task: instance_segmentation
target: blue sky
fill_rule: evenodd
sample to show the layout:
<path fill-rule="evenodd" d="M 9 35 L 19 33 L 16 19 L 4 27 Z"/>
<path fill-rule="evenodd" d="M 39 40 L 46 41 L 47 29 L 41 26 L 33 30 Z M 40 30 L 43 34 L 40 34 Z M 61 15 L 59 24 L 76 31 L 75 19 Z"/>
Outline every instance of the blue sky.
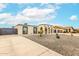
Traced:
<path fill-rule="evenodd" d="M 68 26 L 72 26 L 76 28 L 79 28 L 79 4 L 74 3 L 72 4 L 67 3 L 63 4 L 48 3 L 23 3 L 25 4 L 21 3 L 10 3 L 2 4 L 1 2 L 0 7 L 0 25 L 1 29 L 3 27 L 11 27 L 16 25 L 19 24 L 27 23 L 33 25 L 43 24 L 44 22 L 44 24 L 57 25 Z"/>

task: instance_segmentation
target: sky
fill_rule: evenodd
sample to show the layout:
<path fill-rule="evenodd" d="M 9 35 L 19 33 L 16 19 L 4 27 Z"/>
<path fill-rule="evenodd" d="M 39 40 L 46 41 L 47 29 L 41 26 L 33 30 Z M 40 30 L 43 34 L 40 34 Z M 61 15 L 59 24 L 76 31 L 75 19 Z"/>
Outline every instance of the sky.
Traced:
<path fill-rule="evenodd" d="M 63 4 L 59 3 L 0 3 L 0 28 L 11 28 L 12 26 L 16 26 L 18 24 L 22 24 L 26 23 L 30 25 L 36 25 L 43 24 L 56 25 L 67 26 L 71 26 L 75 28 L 79 28 L 79 4 L 77 3 L 61 3 Z"/>

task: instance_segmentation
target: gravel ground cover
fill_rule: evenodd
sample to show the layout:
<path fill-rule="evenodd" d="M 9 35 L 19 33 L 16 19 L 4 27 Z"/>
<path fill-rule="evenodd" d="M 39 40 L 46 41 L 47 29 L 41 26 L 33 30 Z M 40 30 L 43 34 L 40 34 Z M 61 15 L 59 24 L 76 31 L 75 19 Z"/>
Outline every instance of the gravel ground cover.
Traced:
<path fill-rule="evenodd" d="M 58 38 L 60 39 L 56 38 L 56 34 L 52 34 L 50 35 L 42 35 L 42 37 L 41 37 L 38 35 L 23 35 L 24 37 L 29 38 L 29 39 L 34 41 L 46 47 L 59 53 L 65 56 L 79 56 L 79 36 L 73 36 L 61 34 L 58 34 L 60 38 Z"/>

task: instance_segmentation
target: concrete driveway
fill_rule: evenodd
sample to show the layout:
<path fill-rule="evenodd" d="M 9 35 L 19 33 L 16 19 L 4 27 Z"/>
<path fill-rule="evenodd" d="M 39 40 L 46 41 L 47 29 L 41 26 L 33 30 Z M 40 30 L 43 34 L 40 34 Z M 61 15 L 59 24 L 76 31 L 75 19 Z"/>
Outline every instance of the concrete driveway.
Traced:
<path fill-rule="evenodd" d="M 39 44 L 28 39 L 21 36 L 15 35 L 1 35 L 0 38 L 0 57 L 1 55 L 6 56 L 62 56 L 62 55 L 51 50 Z"/>

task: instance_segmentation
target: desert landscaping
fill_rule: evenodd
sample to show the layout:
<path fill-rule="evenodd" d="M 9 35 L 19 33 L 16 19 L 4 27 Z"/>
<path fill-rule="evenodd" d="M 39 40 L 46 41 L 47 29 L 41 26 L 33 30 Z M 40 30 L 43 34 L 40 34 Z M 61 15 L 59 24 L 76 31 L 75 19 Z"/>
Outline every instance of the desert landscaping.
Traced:
<path fill-rule="evenodd" d="M 55 34 L 47 35 L 42 35 L 42 37 L 39 36 L 41 35 L 24 35 L 24 37 L 29 38 L 29 39 L 34 41 L 48 48 L 61 54 L 65 56 L 79 56 L 79 35 L 78 37 L 79 34 L 72 34 L 74 35 L 69 34 L 65 33 L 67 34 L 58 34 L 60 38 L 56 38 L 56 34 L 54 33 Z"/>

